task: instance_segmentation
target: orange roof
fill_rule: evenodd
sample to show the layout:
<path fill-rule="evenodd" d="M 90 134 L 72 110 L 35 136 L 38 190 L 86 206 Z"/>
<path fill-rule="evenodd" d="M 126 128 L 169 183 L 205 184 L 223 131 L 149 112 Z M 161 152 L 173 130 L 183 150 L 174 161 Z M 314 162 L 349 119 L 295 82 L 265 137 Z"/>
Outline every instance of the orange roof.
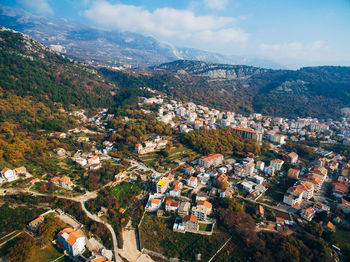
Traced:
<path fill-rule="evenodd" d="M 196 223 L 198 222 L 196 221 L 198 221 L 196 216 L 192 215 L 186 215 L 183 220 L 184 222 L 189 221 Z"/>
<path fill-rule="evenodd" d="M 285 221 L 285 219 L 280 217 L 276 217 L 276 222 L 279 223 L 284 223 Z"/>
<path fill-rule="evenodd" d="M 196 181 L 197 179 L 197 177 L 190 176 L 192 177 L 188 178 L 192 181 Z"/>
<path fill-rule="evenodd" d="M 197 201 L 197 206 L 203 205 L 209 208 L 212 208 L 212 204 L 210 202 L 201 200 L 199 201 Z"/>
<path fill-rule="evenodd" d="M 297 153 L 293 152 L 292 152 L 287 155 L 292 158 L 294 157 L 298 157 Z"/>
<path fill-rule="evenodd" d="M 341 202 L 342 204 L 349 208 L 350 208 L 350 202 L 346 200 L 343 198 L 342 197 Z"/>
<path fill-rule="evenodd" d="M 257 206 L 260 207 L 258 209 L 260 215 L 261 213 L 263 216 L 264 213 L 264 209 L 262 205 Z"/>
<path fill-rule="evenodd" d="M 334 190 L 340 191 L 346 193 L 348 192 L 348 185 L 341 183 L 335 183 L 333 184 Z"/>
<path fill-rule="evenodd" d="M 26 172 L 26 168 L 23 166 L 15 169 L 13 170 L 17 173 L 25 173 Z"/>
<path fill-rule="evenodd" d="M 39 217 L 35 219 L 28 224 L 31 226 L 33 226 L 39 222 L 43 221 L 44 219 L 44 217 L 40 216 Z"/>
<path fill-rule="evenodd" d="M 151 202 L 153 204 L 158 204 L 162 201 L 159 199 L 152 199 Z"/>
<path fill-rule="evenodd" d="M 73 246 L 78 238 L 82 238 L 84 236 L 82 235 L 78 232 L 74 231 L 70 233 L 68 239 L 66 240 L 69 245 Z"/>
<path fill-rule="evenodd" d="M 61 236 L 65 233 L 68 233 L 69 234 L 74 231 L 72 228 L 66 228 L 62 230 L 57 234 L 60 236 Z"/>
<path fill-rule="evenodd" d="M 202 157 L 201 159 L 204 161 L 208 162 L 214 160 L 214 159 L 223 157 L 223 155 L 221 154 L 210 154 L 210 155 Z"/>
<path fill-rule="evenodd" d="M 313 212 L 314 214 L 314 209 L 310 206 L 310 207 L 306 209 L 306 211 L 310 216 Z"/>
<path fill-rule="evenodd" d="M 3 173 L 4 173 L 11 170 L 12 169 L 6 168 L 5 168 L 0 172 Z"/>
<path fill-rule="evenodd" d="M 280 159 L 273 159 L 275 160 L 271 160 L 271 162 L 275 162 L 280 163 L 284 161 Z"/>
<path fill-rule="evenodd" d="M 191 166 L 187 166 L 186 169 L 191 171 L 191 170 L 195 169 Z"/>
<path fill-rule="evenodd" d="M 172 200 L 167 200 L 166 202 L 166 206 L 169 206 L 178 207 L 179 203 L 178 201 Z"/>
<path fill-rule="evenodd" d="M 256 134 L 261 132 L 254 130 L 246 128 L 232 127 L 235 131 L 236 130 L 252 133 L 256 133 Z"/>
<path fill-rule="evenodd" d="M 299 174 L 300 172 L 300 170 L 296 169 L 290 168 L 288 172 L 288 173 Z"/>

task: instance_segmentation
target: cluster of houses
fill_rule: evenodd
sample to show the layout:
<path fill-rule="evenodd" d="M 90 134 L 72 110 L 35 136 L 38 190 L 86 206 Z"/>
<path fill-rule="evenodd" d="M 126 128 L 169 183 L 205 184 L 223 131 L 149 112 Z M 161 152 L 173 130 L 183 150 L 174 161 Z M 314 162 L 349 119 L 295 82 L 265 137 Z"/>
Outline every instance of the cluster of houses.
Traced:
<path fill-rule="evenodd" d="M 19 179 L 19 175 L 29 175 L 25 167 L 21 167 L 13 169 L 7 168 L 2 169 L 0 173 L 0 185 L 4 183 L 11 182 L 16 180 Z"/>
<path fill-rule="evenodd" d="M 139 154 L 145 154 L 155 152 L 166 148 L 166 146 L 168 143 L 168 141 L 161 138 L 162 137 L 157 136 L 151 141 L 146 141 L 142 143 L 139 143 L 135 145 L 135 152 L 137 152 Z"/>
<path fill-rule="evenodd" d="M 97 170 L 102 167 L 102 164 L 98 155 L 92 154 L 80 154 L 78 153 L 71 157 L 71 160 L 77 163 L 83 167 L 87 168 L 90 170 Z"/>

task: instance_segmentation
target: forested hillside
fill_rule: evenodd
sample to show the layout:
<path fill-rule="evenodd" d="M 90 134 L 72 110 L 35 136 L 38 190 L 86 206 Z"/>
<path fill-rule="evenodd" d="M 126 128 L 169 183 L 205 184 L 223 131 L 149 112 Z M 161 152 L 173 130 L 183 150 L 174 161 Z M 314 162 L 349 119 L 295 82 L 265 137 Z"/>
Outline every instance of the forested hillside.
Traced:
<path fill-rule="evenodd" d="M 114 103 L 112 94 L 118 90 L 114 84 L 106 83 L 102 76 L 92 68 L 79 64 L 51 51 L 41 44 L 22 34 L 1 27 L 0 35 L 0 161 L 11 163 L 22 160 L 29 160 L 40 163 L 40 159 L 47 150 L 57 146 L 54 140 L 48 140 L 41 132 L 50 131 L 64 131 L 69 127 L 74 126 L 74 120 L 69 117 L 68 110 L 84 108 L 91 109 L 110 106 Z"/>
<path fill-rule="evenodd" d="M 294 71 L 290 70 L 271 70 L 245 66 L 222 65 L 195 61 L 177 61 L 152 68 L 154 72 L 151 78 L 150 86 L 166 93 L 171 97 L 178 98 L 186 101 L 190 101 L 224 110 L 230 110 L 242 113 L 258 112 L 269 115 L 289 117 L 307 116 L 336 118 L 340 116 L 340 108 L 350 106 L 350 67 L 309 67 Z"/>

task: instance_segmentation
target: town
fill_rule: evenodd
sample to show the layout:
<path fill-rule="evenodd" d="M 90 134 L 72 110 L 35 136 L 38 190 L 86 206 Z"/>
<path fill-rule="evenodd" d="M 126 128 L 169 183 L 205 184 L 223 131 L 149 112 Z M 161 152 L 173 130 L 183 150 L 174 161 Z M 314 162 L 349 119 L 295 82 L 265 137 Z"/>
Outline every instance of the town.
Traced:
<path fill-rule="evenodd" d="M 65 225 L 52 240 L 74 261 L 106 261 L 119 260 L 121 256 L 130 261 L 151 261 L 156 258 L 171 258 L 150 242 L 153 236 L 144 229 L 152 227 L 151 221 L 171 221 L 172 234 L 197 234 L 204 237 L 217 235 L 220 230 L 218 224 L 218 203 L 232 203 L 226 201 L 237 201 L 250 208 L 250 214 L 255 217 L 255 231 L 280 232 L 288 236 L 299 230 L 316 217 L 323 217 L 321 224 L 325 231 L 335 232 L 340 227 L 347 228 L 350 211 L 349 190 L 350 158 L 332 151 L 333 147 L 350 145 L 350 115 L 345 115 L 339 120 L 307 118 L 290 119 L 253 114 L 246 116 L 232 112 L 225 112 L 192 103 L 174 101 L 149 89 L 153 97 L 139 99 L 139 106 L 143 116 L 163 125 L 146 135 L 144 140 L 130 140 L 127 147 L 122 147 L 117 134 L 122 134 L 121 126 L 137 121 L 130 117 L 118 117 L 104 109 L 88 118 L 83 110 L 71 113 L 80 126 L 65 132 L 57 131 L 46 135 L 57 142 L 50 157 L 56 161 L 65 172 L 55 172 L 41 176 L 23 166 L 13 167 L 4 166 L 0 172 L 1 195 L 8 196 L 25 193 L 35 196 L 53 196 L 81 204 L 83 212 L 94 221 L 107 226 L 113 243 L 105 247 L 102 240 L 86 229 L 82 230 L 84 226 L 75 215 L 57 204 L 27 224 L 27 235 L 38 237 L 37 228 L 54 218 L 64 221 Z M 209 154 L 202 154 L 192 149 L 181 140 L 182 136 L 201 130 L 230 130 L 240 139 L 254 142 L 253 152 L 247 151 L 243 154 L 231 154 L 214 150 Z M 114 207 L 125 227 L 116 232 L 111 211 L 100 199 L 107 191 L 117 199 L 118 207 Z M 207 260 L 215 258 L 230 239 L 227 235 L 213 253 L 208 254 Z M 331 255 L 337 257 L 342 252 L 335 245 Z M 116 240 L 123 238 L 123 249 Z"/>

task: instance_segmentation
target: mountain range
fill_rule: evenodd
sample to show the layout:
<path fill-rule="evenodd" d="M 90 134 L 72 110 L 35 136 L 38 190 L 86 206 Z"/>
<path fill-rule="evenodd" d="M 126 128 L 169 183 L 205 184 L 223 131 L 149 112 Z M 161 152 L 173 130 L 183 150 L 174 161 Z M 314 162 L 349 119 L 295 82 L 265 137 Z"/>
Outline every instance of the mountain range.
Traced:
<path fill-rule="evenodd" d="M 228 64 L 242 64 L 275 69 L 282 68 L 282 66 L 270 60 L 254 57 L 227 56 L 217 53 L 204 51 L 196 49 L 176 47 L 170 44 L 161 42 L 152 37 L 129 32 L 111 31 L 97 29 L 66 19 L 50 18 L 34 15 L 19 8 L 9 7 L 0 5 L 0 24 L 6 27 L 29 35 L 38 41 L 74 59 L 90 63 L 117 67 L 121 65 L 128 67 L 145 67 L 178 60 L 197 60 L 209 62 Z"/>

